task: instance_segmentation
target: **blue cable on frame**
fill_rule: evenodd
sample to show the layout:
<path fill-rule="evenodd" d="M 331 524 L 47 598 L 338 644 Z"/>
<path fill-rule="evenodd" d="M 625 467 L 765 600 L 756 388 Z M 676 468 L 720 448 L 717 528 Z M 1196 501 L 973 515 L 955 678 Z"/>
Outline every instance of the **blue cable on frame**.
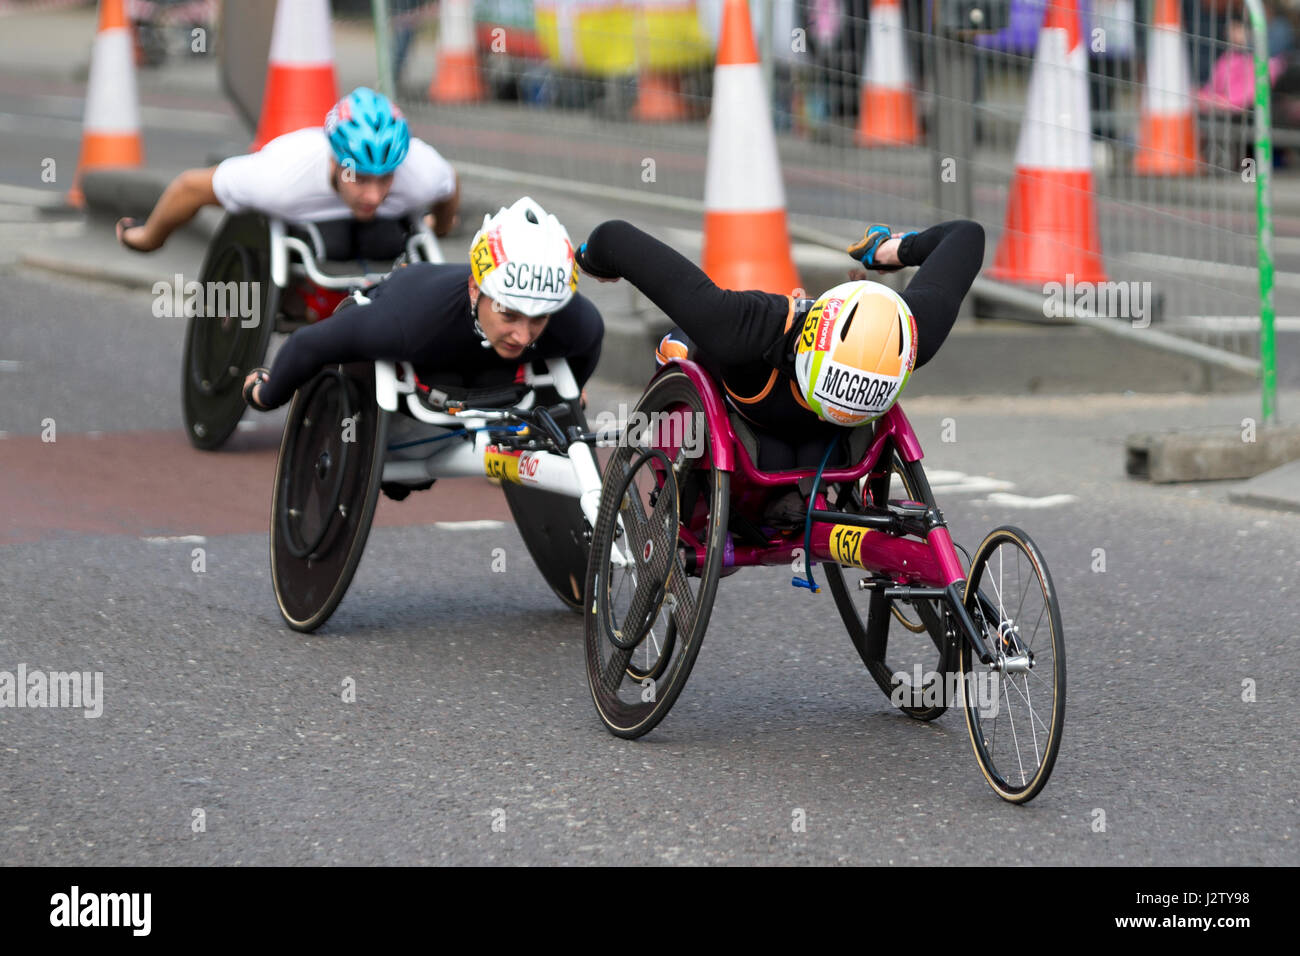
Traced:
<path fill-rule="evenodd" d="M 809 497 L 805 521 L 804 547 L 805 553 L 805 568 L 806 578 L 792 577 L 792 586 L 806 588 L 815 594 L 820 592 L 820 588 L 815 581 L 811 568 L 811 515 L 815 499 L 826 464 L 839 439 L 838 435 L 832 438 L 818 468 Z"/>

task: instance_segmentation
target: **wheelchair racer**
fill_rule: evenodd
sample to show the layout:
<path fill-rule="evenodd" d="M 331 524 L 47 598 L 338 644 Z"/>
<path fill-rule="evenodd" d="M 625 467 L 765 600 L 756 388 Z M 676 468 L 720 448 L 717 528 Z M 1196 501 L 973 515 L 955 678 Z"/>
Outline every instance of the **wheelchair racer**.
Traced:
<path fill-rule="evenodd" d="M 213 167 L 183 171 L 167 186 L 144 224 L 129 218 L 117 220 L 117 240 L 133 251 L 148 252 L 161 247 L 175 230 L 189 221 L 204 205 L 219 205 L 231 214 L 252 210 L 292 222 L 321 223 L 327 249 L 347 250 L 329 258 L 393 258 L 408 234 L 401 217 L 431 214 L 434 234 L 446 236 L 458 222 L 460 186 L 453 168 L 431 145 L 411 136 L 403 113 L 383 95 L 361 86 L 340 100 L 330 111 L 323 127 L 305 128 L 276 137 L 255 153 L 230 158 Z"/>
<path fill-rule="evenodd" d="M 778 440 L 761 444 L 759 467 L 773 472 L 805 466 L 811 453 L 814 464 L 834 434 L 875 420 L 893 404 L 911 372 L 929 362 L 946 339 L 983 260 L 984 234 L 981 225 L 964 219 L 945 222 L 919 232 L 893 234 L 887 225 L 874 225 L 847 251 L 870 270 L 895 271 L 906 266 L 921 266 L 901 294 L 865 278 L 865 270 L 849 273 L 855 281 L 839 285 L 813 300 L 761 292 L 719 289 L 700 268 L 661 242 L 622 220 L 599 224 L 575 255 L 581 270 L 603 281 L 629 280 L 678 326 L 661 343 L 656 357 L 660 363 L 692 353 L 696 361 L 722 383 L 730 407 L 759 430 Z"/>
<path fill-rule="evenodd" d="M 469 265 L 416 263 L 401 268 L 366 292 L 370 302 L 343 308 L 327 320 L 295 331 L 281 347 L 270 370 L 255 369 L 245 378 L 244 399 L 255 409 L 266 412 L 285 403 L 325 365 L 363 360 L 409 361 L 421 383 L 486 389 L 522 381 L 525 365 L 535 359 L 564 357 L 581 388 L 591 376 L 599 359 L 604 329 L 600 313 L 588 299 L 577 293 L 578 276 L 571 241 L 564 227 L 531 198 L 525 197 L 485 219 L 472 241 Z"/>

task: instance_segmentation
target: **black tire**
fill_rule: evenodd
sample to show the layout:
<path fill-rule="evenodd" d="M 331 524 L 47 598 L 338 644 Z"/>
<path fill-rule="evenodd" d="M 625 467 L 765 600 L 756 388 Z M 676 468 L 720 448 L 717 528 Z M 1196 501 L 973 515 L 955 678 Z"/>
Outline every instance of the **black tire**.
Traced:
<path fill-rule="evenodd" d="M 573 611 L 580 612 L 583 606 L 583 590 L 588 564 L 590 530 L 577 499 L 559 494 L 503 481 L 502 490 L 526 548 L 543 577 L 560 600 Z M 587 423 L 579 401 L 566 402 L 567 416 L 556 416 L 561 429 L 576 426 L 587 432 Z M 537 401 L 539 405 L 553 406 L 560 403 L 559 396 L 550 389 L 538 389 Z"/>
<path fill-rule="evenodd" d="M 1058 754 L 1063 732 L 1066 677 L 1064 641 L 1059 605 L 1048 568 L 1034 542 L 1019 528 L 1005 526 L 991 531 L 973 556 L 965 599 L 966 607 L 991 650 L 1000 647 L 1010 657 L 1022 656 L 1033 663 L 1027 670 L 997 670 L 978 661 L 968 641 L 961 641 L 960 661 L 964 710 L 971 742 L 985 778 L 1002 799 L 1021 804 L 1033 799 L 1046 784 Z M 997 701 L 996 711 L 988 702 Z"/>
<path fill-rule="evenodd" d="M 248 326 L 237 310 L 217 308 L 215 316 L 199 315 L 188 318 L 183 360 L 182 391 L 184 421 L 190 442 L 200 450 L 216 450 L 232 435 L 246 408 L 241 394 L 245 374 L 263 363 L 275 324 L 280 292 L 270 282 L 270 246 L 269 227 L 264 216 L 250 214 L 227 216 L 209 245 L 198 280 L 205 291 L 210 283 L 236 283 L 237 294 L 242 297 L 245 283 L 256 283 L 257 323 Z"/>
<path fill-rule="evenodd" d="M 604 472 L 602 498 L 586 577 L 584 627 L 588 681 L 596 709 L 606 728 L 619 737 L 636 738 L 652 730 L 671 709 L 687 681 L 707 629 L 721 569 L 726 540 L 730 475 L 713 466 L 703 402 L 687 374 L 672 370 L 653 381 L 636 408 L 644 413 L 675 412 L 695 415 L 702 456 L 687 457 L 676 446 L 655 444 L 676 463 L 675 505 L 660 505 L 677 511 L 678 531 L 665 578 L 657 561 L 664 549 L 654 550 L 646 508 L 650 492 L 670 480 L 659 457 L 644 455 L 644 448 L 617 447 Z M 632 612 L 638 589 L 665 587 L 671 599 L 651 615 L 648 628 L 635 634 L 623 627 L 629 616 L 618 609 L 629 581 L 628 610 Z M 613 548 L 635 553 L 651 570 L 642 582 L 634 574 L 635 559 L 625 569 L 612 566 Z M 705 553 L 699 560 L 693 542 L 698 542 Z M 640 636 L 633 646 L 618 646 Z M 640 595 L 643 603 L 655 596 Z"/>
<path fill-rule="evenodd" d="M 297 392 L 287 415 L 277 467 L 271 514 L 271 560 L 273 584 L 280 612 L 290 627 L 303 632 L 313 631 L 327 620 L 343 598 L 360 561 L 369 532 L 380 487 L 386 447 L 388 418 L 375 401 L 373 364 L 361 363 L 324 370 Z M 354 422 L 349 434 L 347 420 Z"/>
<path fill-rule="evenodd" d="M 905 715 L 928 722 L 942 715 L 948 707 L 948 675 L 958 669 L 957 648 L 948 634 L 948 621 L 940 601 L 932 600 L 897 602 L 876 591 L 866 592 L 846 580 L 840 565 L 827 563 L 824 568 L 828 584 L 853 645 L 880 689 Z M 865 492 L 877 506 L 902 498 L 936 507 L 928 481 L 919 462 L 906 462 L 896 451 L 890 450 L 891 472 L 868 482 Z"/>

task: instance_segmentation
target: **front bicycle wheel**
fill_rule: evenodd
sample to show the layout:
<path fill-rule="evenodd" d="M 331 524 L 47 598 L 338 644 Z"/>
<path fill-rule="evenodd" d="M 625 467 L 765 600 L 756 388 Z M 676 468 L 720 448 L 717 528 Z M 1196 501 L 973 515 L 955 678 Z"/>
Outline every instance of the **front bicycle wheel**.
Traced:
<path fill-rule="evenodd" d="M 940 602 L 930 599 L 901 602 L 887 598 L 879 591 L 863 591 L 846 578 L 840 565 L 825 564 L 826 578 L 849 636 L 873 679 L 895 707 L 912 718 L 925 721 L 934 720 L 945 712 L 949 703 L 947 675 L 957 669 L 957 650 L 948 633 L 948 622 Z M 863 493 L 874 506 L 883 508 L 890 502 L 918 502 L 932 509 L 937 507 L 920 461 L 906 461 L 895 451 L 889 454 L 890 471 L 867 482 Z"/>
<path fill-rule="evenodd" d="M 596 709 L 607 729 L 619 737 L 636 738 L 652 730 L 671 709 L 689 677 L 710 618 L 725 549 L 730 475 L 713 466 L 704 405 L 687 374 L 671 371 L 654 380 L 636 409 L 663 426 L 651 431 L 642 447 L 620 446 L 611 457 L 603 475 L 602 495 L 586 578 L 584 626 L 588 681 Z"/>
<path fill-rule="evenodd" d="M 993 530 L 979 546 L 972 561 L 964 603 L 995 659 L 986 665 L 977 658 L 969 641 L 962 640 L 960 655 L 962 697 L 970 739 L 982 772 L 998 795 L 1013 803 L 1024 803 L 1036 796 L 1047 782 L 1059 751 L 1063 729 L 1066 677 L 1063 631 L 1058 600 L 1048 568 L 1034 542 L 1019 528 L 1006 526 Z"/>

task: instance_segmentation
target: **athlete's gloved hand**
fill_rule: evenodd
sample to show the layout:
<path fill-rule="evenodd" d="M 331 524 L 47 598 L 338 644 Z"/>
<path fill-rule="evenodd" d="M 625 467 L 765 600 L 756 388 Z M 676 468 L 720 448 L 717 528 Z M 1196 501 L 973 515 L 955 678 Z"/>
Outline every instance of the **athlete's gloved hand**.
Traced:
<path fill-rule="evenodd" d="M 846 250 L 851 256 L 869 269 L 881 272 L 897 271 L 904 267 L 901 263 L 885 265 L 879 262 L 877 254 L 880 246 L 895 236 L 886 224 L 872 224 L 867 228 L 862 239 L 850 246 Z M 915 233 L 899 233 L 897 238 L 904 238 Z"/>

